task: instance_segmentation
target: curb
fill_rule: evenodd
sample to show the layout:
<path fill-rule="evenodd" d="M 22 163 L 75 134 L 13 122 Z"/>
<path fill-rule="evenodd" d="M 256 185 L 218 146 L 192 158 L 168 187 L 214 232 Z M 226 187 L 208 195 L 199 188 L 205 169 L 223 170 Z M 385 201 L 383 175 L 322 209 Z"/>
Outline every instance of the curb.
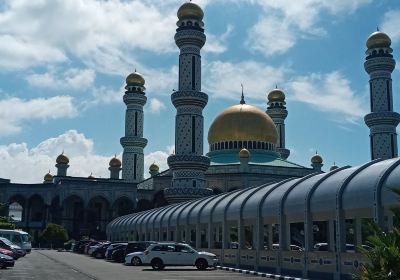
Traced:
<path fill-rule="evenodd" d="M 264 277 L 268 277 L 272 279 L 287 280 L 306 280 L 308 279 L 302 278 L 300 278 L 285 276 L 274 274 L 264 273 L 250 270 L 240 269 L 230 267 L 216 266 L 217 269 L 234 272 L 236 272 L 249 275 Z"/>

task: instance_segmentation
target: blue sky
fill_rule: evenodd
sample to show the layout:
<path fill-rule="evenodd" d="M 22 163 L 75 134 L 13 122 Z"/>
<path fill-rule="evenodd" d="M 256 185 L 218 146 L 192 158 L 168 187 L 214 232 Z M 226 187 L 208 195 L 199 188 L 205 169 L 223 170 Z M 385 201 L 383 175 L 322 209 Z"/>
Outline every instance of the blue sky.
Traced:
<path fill-rule="evenodd" d="M 30 1 L 26 0 L 3 0 L 0 5 L 0 176 L 16 182 L 40 182 L 47 171 L 55 172 L 55 157 L 64 150 L 70 161 L 69 175 L 108 177 L 108 161 L 114 154 L 121 155 L 122 149 L 118 140 L 124 133 L 125 106 L 122 100 L 125 77 L 136 68 L 146 79 L 148 103 L 145 108 L 145 137 L 150 141 L 145 150 L 146 166 L 156 161 L 165 170 L 167 155 L 173 151 L 175 110 L 170 101 L 171 89 L 177 89 L 178 49 L 174 43 L 176 12 L 183 1 L 168 0 L 155 2 L 150 0 L 135 1 L 55 0 Z M 326 171 L 335 161 L 338 166 L 360 164 L 369 160 L 369 131 L 362 119 L 368 111 L 368 77 L 363 68 L 366 39 L 378 26 L 391 37 L 395 59 L 400 57 L 400 1 L 344 0 L 271 1 L 265 0 L 198 0 L 198 4 L 204 8 L 207 42 L 202 52 L 203 70 L 203 91 L 209 94 L 209 103 L 205 109 L 205 153 L 209 150 L 206 140 L 208 128 L 218 113 L 239 101 L 242 82 L 247 102 L 266 110 L 266 95 L 276 84 L 286 92 L 289 115 L 286 121 L 286 143 L 292 153 L 288 160 L 308 166 L 315 149 L 323 156 Z M 393 74 L 394 103 L 397 112 L 400 104 L 400 73 L 398 65 Z"/>

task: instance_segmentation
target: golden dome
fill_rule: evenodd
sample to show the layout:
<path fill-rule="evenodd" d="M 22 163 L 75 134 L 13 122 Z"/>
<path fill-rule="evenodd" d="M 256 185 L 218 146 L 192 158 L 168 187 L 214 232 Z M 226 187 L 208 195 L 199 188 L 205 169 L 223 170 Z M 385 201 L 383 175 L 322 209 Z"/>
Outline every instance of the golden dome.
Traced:
<path fill-rule="evenodd" d="M 330 167 L 330 171 L 332 171 L 339 168 L 335 163 Z"/>
<path fill-rule="evenodd" d="M 271 102 L 283 102 L 285 99 L 285 95 L 283 91 L 277 88 L 276 88 L 269 92 L 268 97 L 268 101 Z"/>
<path fill-rule="evenodd" d="M 61 154 L 57 157 L 56 162 L 58 164 L 68 164 L 69 162 L 69 158 L 62 153 L 63 154 Z"/>
<path fill-rule="evenodd" d="M 48 182 L 53 180 L 53 177 L 50 173 L 49 171 L 46 175 L 45 173 L 44 180 L 44 181 Z"/>
<path fill-rule="evenodd" d="M 178 9 L 177 16 L 179 19 L 179 20 L 187 18 L 191 18 L 195 19 L 202 20 L 204 16 L 204 14 L 202 10 L 197 4 L 190 2 L 184 4 Z"/>
<path fill-rule="evenodd" d="M 115 156 L 115 157 L 110 160 L 109 165 L 111 167 L 116 167 L 120 168 L 121 166 L 122 165 L 120 160 Z"/>
<path fill-rule="evenodd" d="M 145 81 L 142 75 L 135 70 L 136 71 L 132 73 L 128 75 L 126 79 L 126 83 L 127 85 L 140 86 L 144 86 L 145 82 Z"/>
<path fill-rule="evenodd" d="M 250 156 L 250 152 L 246 149 L 244 148 L 240 150 L 239 155 L 240 158 L 249 158 Z"/>
<path fill-rule="evenodd" d="M 218 115 L 211 125 L 208 132 L 208 139 L 209 145 L 223 141 L 263 141 L 275 144 L 277 143 L 278 136 L 275 124 L 271 118 L 257 107 L 245 104 L 239 104 L 227 108 Z"/>
<path fill-rule="evenodd" d="M 321 156 L 317 153 L 311 158 L 311 162 L 317 164 L 322 164 L 323 160 Z"/>
<path fill-rule="evenodd" d="M 368 49 L 382 47 L 390 47 L 391 43 L 391 40 L 389 36 L 385 33 L 380 31 L 376 31 L 369 36 L 367 40 L 366 45 Z"/>
<path fill-rule="evenodd" d="M 152 172 L 158 172 L 159 170 L 159 166 L 156 164 L 154 163 L 150 165 L 149 170 Z"/>

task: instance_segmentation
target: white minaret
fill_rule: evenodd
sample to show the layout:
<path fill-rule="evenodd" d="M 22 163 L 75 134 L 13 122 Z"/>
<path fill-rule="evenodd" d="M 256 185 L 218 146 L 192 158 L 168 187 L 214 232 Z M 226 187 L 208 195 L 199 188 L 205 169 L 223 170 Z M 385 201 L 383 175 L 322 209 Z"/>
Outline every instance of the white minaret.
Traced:
<path fill-rule="evenodd" d="M 120 139 L 120 142 L 123 148 L 122 163 L 122 179 L 128 182 L 138 183 L 144 179 L 144 155 L 143 150 L 147 144 L 147 139 L 143 138 L 143 124 L 144 120 L 143 107 L 146 103 L 147 99 L 145 95 L 145 86 L 144 88 L 145 81 L 142 75 L 136 72 L 136 69 L 135 72 L 130 74 L 126 79 L 125 93 L 123 97 L 123 100 L 127 107 L 125 119 L 125 136 Z"/>
<path fill-rule="evenodd" d="M 285 148 L 285 120 L 288 114 L 285 105 L 286 105 L 284 92 L 276 87 L 276 88 L 269 92 L 268 97 L 268 107 L 266 113 L 271 117 L 274 122 L 277 129 L 278 135 L 278 139 L 276 151 L 280 154 L 281 158 L 286 159 L 290 156 L 290 150 Z"/>
<path fill-rule="evenodd" d="M 175 35 L 175 41 L 180 50 L 179 63 L 179 90 L 174 92 L 171 97 L 172 102 L 177 110 L 175 128 L 175 154 L 168 157 L 168 164 L 173 173 L 173 177 L 171 187 L 164 190 L 165 198 L 171 203 L 188 200 L 213 194 L 211 190 L 207 188 L 207 184 L 204 173 L 208 169 L 210 162 L 209 158 L 203 155 L 203 119 L 202 112 L 208 101 L 208 95 L 201 91 L 201 60 L 200 51 L 206 41 L 206 37 L 204 33 L 203 12 L 199 6 L 191 2 L 183 4 L 179 9 L 178 14 L 177 31 Z"/>
<path fill-rule="evenodd" d="M 367 114 L 364 119 L 366 124 L 370 129 L 370 140 L 371 158 L 372 160 L 380 158 L 385 159 L 393 158 L 398 156 L 397 137 L 396 128 L 400 121 L 400 116 L 397 112 L 393 112 L 393 99 L 391 74 L 395 67 L 395 61 L 392 54 L 391 41 L 388 35 L 378 30 L 370 35 L 366 44 L 367 48 L 366 55 L 367 55 L 364 67 L 370 78 L 369 82 L 370 92 L 370 101 L 371 113 Z"/>

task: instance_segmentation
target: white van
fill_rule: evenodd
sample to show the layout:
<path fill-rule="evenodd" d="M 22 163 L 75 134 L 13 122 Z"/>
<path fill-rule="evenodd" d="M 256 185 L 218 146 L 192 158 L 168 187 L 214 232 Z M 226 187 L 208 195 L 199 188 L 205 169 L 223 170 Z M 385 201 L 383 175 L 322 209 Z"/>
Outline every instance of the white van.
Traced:
<path fill-rule="evenodd" d="M 30 253 L 32 247 L 31 244 L 31 236 L 26 232 L 18 230 L 10 230 L 0 229 L 0 236 L 9 240 L 13 243 L 19 246 L 28 253 Z"/>

